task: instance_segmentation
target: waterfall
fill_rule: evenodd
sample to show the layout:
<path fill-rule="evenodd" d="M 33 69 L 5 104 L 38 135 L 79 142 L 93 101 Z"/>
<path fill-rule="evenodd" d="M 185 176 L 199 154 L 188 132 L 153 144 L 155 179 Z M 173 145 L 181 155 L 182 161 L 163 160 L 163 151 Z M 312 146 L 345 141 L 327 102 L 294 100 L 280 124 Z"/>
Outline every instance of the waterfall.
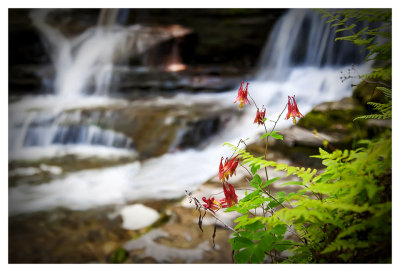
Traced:
<path fill-rule="evenodd" d="M 100 14 L 97 26 L 91 27 L 76 37 L 72 38 L 66 38 L 59 29 L 50 25 L 46 21 L 46 17 L 51 10 L 34 10 L 31 14 L 31 18 L 34 24 L 44 36 L 49 44 L 49 49 L 54 66 L 56 76 L 54 82 L 54 93 L 60 96 L 67 97 L 76 97 L 86 94 L 105 95 L 109 92 L 113 69 L 113 64 L 120 59 L 130 54 L 133 54 L 140 50 L 140 44 L 137 43 L 137 33 L 141 30 L 140 26 L 123 27 L 116 25 L 118 9 L 103 9 Z"/>
<path fill-rule="evenodd" d="M 259 71 L 257 75 L 257 80 L 286 79 L 293 67 L 300 66 L 323 67 L 338 67 L 350 64 L 357 64 L 361 63 L 366 55 L 366 51 L 361 51 L 360 47 L 356 46 L 349 42 L 345 41 L 335 42 L 335 41 L 337 26 L 332 28 L 331 24 L 327 24 L 325 19 L 315 11 L 308 9 L 291 9 L 279 19 L 269 36 L 268 42 L 263 50 L 259 64 Z M 365 27 L 365 23 L 359 24 L 357 29 L 361 29 Z"/>
<path fill-rule="evenodd" d="M 102 128 L 95 124 L 83 124 L 79 110 L 79 104 L 86 108 L 101 106 L 110 106 L 115 102 L 107 96 L 113 89 L 117 88 L 118 78 L 114 77 L 115 64 L 119 64 L 132 55 L 141 54 L 158 43 L 185 34 L 181 27 L 173 28 L 168 31 L 162 28 L 155 29 L 139 25 L 121 26 L 128 19 L 129 9 L 101 9 L 96 26 L 90 27 L 81 33 L 73 37 L 64 34 L 62 30 L 48 22 L 49 14 L 58 10 L 42 9 L 31 10 L 30 17 L 34 25 L 43 36 L 55 70 L 55 76 L 52 87 L 54 95 L 50 97 L 39 97 L 26 99 L 10 107 L 10 119 L 9 136 L 12 142 L 9 147 L 10 151 L 10 158 L 16 159 L 24 156 L 24 152 L 31 147 L 57 147 L 70 145 L 103 146 L 131 150 L 133 146 L 133 141 L 121 133 Z M 65 125 L 63 119 L 75 112 L 79 116 Z"/>
<path fill-rule="evenodd" d="M 123 21 L 127 14 L 124 10 L 122 18 L 117 9 L 105 9 L 100 12 L 98 25 L 91 27 L 75 37 L 68 37 L 59 29 L 47 22 L 48 14 L 55 11 L 47 9 L 35 9 L 30 14 L 33 24 L 42 33 L 55 70 L 55 78 L 53 82 L 54 96 L 47 96 L 29 97 L 11 105 L 9 109 L 9 159 L 36 159 L 43 155 L 47 156 L 69 154 L 69 151 L 74 150 L 79 152 L 90 146 L 94 149 L 103 150 L 107 148 L 112 152 L 133 155 L 134 144 L 132 139 L 120 132 L 101 126 L 99 119 L 95 116 L 84 117 L 80 109 L 104 105 L 111 106 L 114 102 L 106 97 L 110 89 L 114 66 L 115 62 L 128 55 L 137 53 L 146 48 L 149 43 L 138 41 L 138 33 L 142 30 L 141 26 L 124 27 L 117 25 L 117 21 Z M 85 94 L 92 94 L 92 96 L 85 96 Z M 107 118 L 107 115 L 101 117 Z"/>

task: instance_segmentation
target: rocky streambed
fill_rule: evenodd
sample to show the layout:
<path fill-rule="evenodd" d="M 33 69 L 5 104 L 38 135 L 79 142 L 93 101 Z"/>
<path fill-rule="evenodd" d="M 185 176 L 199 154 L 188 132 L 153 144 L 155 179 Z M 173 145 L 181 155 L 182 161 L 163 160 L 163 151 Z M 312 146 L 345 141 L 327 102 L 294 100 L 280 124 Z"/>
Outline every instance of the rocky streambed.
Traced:
<path fill-rule="evenodd" d="M 125 205 L 115 205 L 82 211 L 76 211 L 65 209 L 57 209 L 13 216 L 9 217 L 9 263 L 16 263 L 232 263 L 232 251 L 228 240 L 233 233 L 208 214 L 203 220 L 202 231 L 198 225 L 199 213 L 187 197 L 171 200 L 149 200 L 143 203 L 129 203 Z M 217 176 L 202 184 L 192 195 L 200 200 L 202 196 L 208 197 L 212 194 L 222 194 L 222 188 Z M 238 198 L 243 197 L 245 190 L 249 188 L 247 180 L 249 174 L 243 169 L 238 169 L 237 174 L 231 181 L 237 189 Z M 233 226 L 233 221 L 240 214 L 218 211 L 216 215 L 228 225 Z M 282 182 L 292 180 L 288 177 L 284 177 L 281 173 L 270 171 L 272 176 L 280 175 Z M 214 225 L 217 225 L 215 240 L 213 240 Z M 156 218 L 148 215 L 152 213 L 156 213 Z M 276 187 L 272 191 L 280 189 Z"/>
<path fill-rule="evenodd" d="M 168 200 L 148 200 L 140 202 L 130 202 L 123 205 L 110 205 L 82 211 L 58 208 L 52 210 L 9 216 L 9 263 L 232 263 L 232 252 L 228 241 L 233 233 L 209 215 L 204 218 L 201 231 L 198 224 L 199 213 L 187 197 Z M 358 129 L 354 131 L 352 119 L 355 115 L 367 112 L 355 98 L 346 98 L 340 101 L 320 104 L 304 117 L 297 126 L 293 126 L 281 131 L 285 141 L 271 141 L 268 159 L 284 162 L 290 165 L 320 168 L 321 164 L 319 160 L 307 157 L 318 153 L 318 147 L 329 149 L 326 140 L 331 146 L 347 148 L 351 147 L 358 134 L 370 136 L 390 125 L 383 122 L 362 122 L 358 124 Z M 221 184 L 216 176 L 204 182 L 192 195 L 200 200 L 202 196 L 208 197 L 215 194 L 222 194 Z M 248 182 L 249 174 L 244 168 L 238 168 L 237 173 L 230 181 L 235 187 L 240 199 L 249 187 Z M 273 184 L 272 192 L 284 189 L 279 184 L 296 179 L 292 176 L 287 177 L 284 173 L 269 169 L 270 177 L 280 176 L 280 180 Z M 218 211 L 217 215 L 229 226 L 234 226 L 234 220 L 239 214 Z M 264 142 L 260 141 L 248 146 L 248 150 L 256 155 L 263 153 Z M 57 175 L 57 169 L 42 162 L 40 168 L 49 175 Z M 299 190 L 298 186 L 286 186 L 284 190 L 293 191 Z M 216 234 L 214 242 L 212 236 L 216 225 Z M 320 126 L 321 122 L 325 122 L 325 126 Z M 93 163 L 94 167 L 102 163 Z M 356 134 L 349 135 L 350 131 Z"/>

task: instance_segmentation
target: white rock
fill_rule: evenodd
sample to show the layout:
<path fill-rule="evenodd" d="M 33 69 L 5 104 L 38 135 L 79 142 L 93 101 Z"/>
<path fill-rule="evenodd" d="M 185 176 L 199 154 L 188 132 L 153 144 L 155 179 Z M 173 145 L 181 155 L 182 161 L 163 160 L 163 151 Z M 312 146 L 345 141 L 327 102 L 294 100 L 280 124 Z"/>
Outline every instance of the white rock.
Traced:
<path fill-rule="evenodd" d="M 41 172 L 38 168 L 32 167 L 25 167 L 23 168 L 19 168 L 13 169 L 13 170 L 9 172 L 9 176 L 19 175 L 22 176 L 28 176 L 37 174 Z"/>
<path fill-rule="evenodd" d="M 151 208 L 145 206 L 141 204 L 130 205 L 125 207 L 121 209 L 120 213 L 122 217 L 123 221 L 122 227 L 125 229 L 132 230 L 140 229 L 149 226 L 155 222 L 159 217 L 158 212 Z"/>
<path fill-rule="evenodd" d="M 60 167 L 56 166 L 52 166 L 44 164 L 41 164 L 40 167 L 41 170 L 44 171 L 48 172 L 55 175 L 58 175 L 62 173 L 62 169 Z"/>

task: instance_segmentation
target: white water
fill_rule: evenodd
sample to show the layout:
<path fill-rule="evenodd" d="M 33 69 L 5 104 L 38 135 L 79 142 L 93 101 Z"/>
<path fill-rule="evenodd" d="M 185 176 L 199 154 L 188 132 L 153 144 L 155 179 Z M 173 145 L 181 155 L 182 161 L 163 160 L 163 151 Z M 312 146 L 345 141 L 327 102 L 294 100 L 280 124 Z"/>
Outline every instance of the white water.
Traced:
<path fill-rule="evenodd" d="M 332 27 L 325 23 L 326 19 L 319 15 L 315 11 L 300 9 L 292 9 L 286 15 L 281 17 L 274 27 L 269 36 L 270 41 L 263 50 L 259 66 L 259 71 L 257 75 L 258 80 L 267 80 L 276 79 L 285 80 L 293 67 L 300 66 L 306 66 L 321 67 L 325 66 L 336 67 L 342 67 L 349 64 L 362 62 L 366 55 L 366 51 L 362 51 L 360 47 L 353 46 L 350 42 L 345 41 L 335 42 L 335 32 L 338 27 Z M 358 22 L 356 29 L 360 30 L 366 26 L 366 24 Z"/>
<path fill-rule="evenodd" d="M 99 25 L 88 29 L 76 37 L 72 38 L 68 38 L 58 29 L 52 26 L 46 22 L 46 17 L 51 10 L 38 9 L 31 12 L 31 18 L 33 23 L 44 36 L 50 48 L 51 56 L 56 74 L 54 82 L 54 93 L 63 97 L 81 98 L 84 94 L 105 95 L 109 94 L 111 86 L 114 66 L 115 62 L 125 59 L 129 56 L 142 53 L 149 48 L 161 41 L 172 37 L 170 33 L 161 33 L 139 25 L 133 25 L 126 27 L 116 25 L 117 12 L 112 12 L 108 14 L 102 12 L 99 21 Z"/>
<path fill-rule="evenodd" d="M 80 210 L 108 204 L 122 204 L 129 201 L 155 198 L 162 199 L 181 197 L 185 190 L 194 190 L 205 181 L 217 174 L 220 158 L 231 154 L 231 150 L 221 145 L 225 142 L 236 144 L 239 139 L 250 138 L 249 142 L 254 141 L 262 129 L 253 123 L 256 109 L 251 106 L 247 105 L 243 109 L 244 113 L 241 119 L 230 122 L 222 132 L 215 136 L 210 144 L 202 150 L 192 149 L 174 153 L 169 153 L 159 157 L 150 159 L 142 163 L 136 162 L 121 166 L 76 172 L 46 184 L 36 185 L 22 185 L 9 190 L 9 213 L 14 214 L 50 209 L 60 206 Z M 267 108 L 267 118 L 275 120 L 287 102 L 287 95 L 295 95 L 300 111 L 304 114 L 311 110 L 313 106 L 324 101 L 336 100 L 351 95 L 350 81 L 343 83 L 339 80 L 341 70 L 347 70 L 347 66 L 327 65 L 320 68 L 320 63 L 307 63 L 307 65 L 295 66 L 288 64 L 285 70 L 286 75 L 284 80 L 278 77 L 266 79 L 261 76 L 250 83 L 249 92 L 259 106 L 264 104 Z M 179 94 L 172 98 L 159 98 L 144 102 L 136 101 L 150 107 L 156 105 L 194 105 L 198 103 L 211 102 L 216 106 L 224 107 L 228 106 L 237 107 L 233 102 L 237 94 L 237 89 L 229 92 L 214 94 Z M 292 31 L 281 32 L 277 41 L 290 39 L 293 35 Z M 277 128 L 281 129 L 292 124 L 292 120 L 286 120 L 282 118 Z M 296 23 L 289 12 L 283 20 L 289 20 L 293 24 L 286 29 L 297 28 Z M 360 74 L 367 70 L 369 66 L 357 67 Z M 275 48 L 269 43 L 265 48 Z M 261 62 L 266 64 L 268 68 L 268 60 Z"/>

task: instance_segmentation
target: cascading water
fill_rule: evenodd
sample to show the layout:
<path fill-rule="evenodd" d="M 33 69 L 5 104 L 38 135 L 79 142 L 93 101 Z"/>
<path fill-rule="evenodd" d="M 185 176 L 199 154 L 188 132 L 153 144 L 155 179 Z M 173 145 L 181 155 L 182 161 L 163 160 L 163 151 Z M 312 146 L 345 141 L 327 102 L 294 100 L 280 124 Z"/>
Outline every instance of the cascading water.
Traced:
<path fill-rule="evenodd" d="M 134 26 L 127 28 L 116 25 L 117 15 L 117 10 L 112 10 L 106 9 L 107 12 L 101 12 L 98 24 L 95 28 L 90 28 L 75 38 L 68 39 L 57 29 L 46 23 L 46 16 L 50 10 L 39 10 L 31 12 L 31 17 L 34 24 L 43 34 L 50 45 L 51 54 L 56 74 L 54 85 L 54 91 L 57 95 L 67 97 L 78 97 L 84 94 L 91 93 L 97 95 L 106 95 L 110 88 L 114 62 L 121 58 L 126 57 L 129 53 L 133 54 L 140 50 L 140 46 L 136 42 L 137 32 L 141 30 L 141 26 Z M 94 90 L 88 90 L 91 86 Z"/>
<path fill-rule="evenodd" d="M 60 149 L 66 151 L 63 146 L 69 145 L 101 146 L 110 147 L 110 151 L 115 152 L 115 147 L 132 149 L 132 140 L 119 132 L 88 124 L 83 124 L 79 118 L 71 122 L 67 126 L 60 121 L 65 115 L 71 116 L 71 113 L 66 114 L 65 111 L 74 111 L 79 115 L 80 107 L 88 108 L 92 107 L 109 107 L 115 104 L 126 104 L 126 101 L 107 98 L 109 92 L 119 86 L 112 86 L 112 82 L 115 63 L 119 63 L 129 56 L 143 53 L 147 49 L 164 40 L 171 38 L 171 34 L 137 25 L 124 27 L 117 24 L 126 20 L 128 10 L 108 9 L 101 10 L 97 25 L 88 29 L 75 37 L 66 37 L 61 30 L 47 22 L 48 16 L 54 10 L 44 10 L 38 9 L 31 12 L 30 16 L 34 25 L 43 35 L 53 63 L 55 74 L 53 84 L 53 96 L 28 98 L 10 106 L 10 140 L 17 136 L 9 147 L 10 159 L 25 159 L 36 158 L 49 153 L 44 152 L 45 148 L 53 150 L 55 154 L 60 154 Z"/>
<path fill-rule="evenodd" d="M 121 153 L 123 148 L 130 151 L 123 151 L 124 154 L 132 153 L 133 141 L 121 133 L 86 122 L 81 121 L 80 108 L 87 108 L 111 104 L 107 97 L 100 98 L 108 93 L 113 71 L 113 63 L 121 57 L 139 51 L 135 33 L 140 29 L 139 25 L 126 28 L 115 26 L 116 12 L 102 16 L 98 26 L 87 30 L 75 38 L 66 38 L 61 31 L 46 22 L 47 15 L 53 10 L 39 10 L 31 11 L 31 18 L 33 23 L 44 36 L 55 70 L 55 76 L 52 86 L 54 95 L 48 96 L 30 97 L 10 105 L 9 139 L 10 137 L 9 154 L 9 159 L 35 159 L 45 156 L 69 154 L 73 149 L 79 153 L 81 149 L 75 147 L 89 146 L 107 148 L 113 152 L 118 148 L 117 153 Z M 84 100 L 83 95 L 91 92 L 96 95 Z"/>
<path fill-rule="evenodd" d="M 234 118 L 224 125 L 224 129 L 214 136 L 203 149 L 188 149 L 166 154 L 143 161 L 110 168 L 80 171 L 54 180 L 46 184 L 16 187 L 9 190 L 9 213 L 14 214 L 49 209 L 60 206 L 80 210 L 107 204 L 120 204 L 135 200 L 178 197 L 183 195 L 185 189 L 192 190 L 216 174 L 221 156 L 230 156 L 230 150 L 221 145 L 225 142 L 237 143 L 240 138 L 249 138 L 252 142 L 263 129 L 252 123 L 255 113 L 253 108 L 245 107 L 240 118 Z M 360 55 L 348 58 L 348 53 L 358 51 L 349 45 L 331 45 L 332 31 L 315 12 L 308 10 L 289 10 L 278 22 L 271 33 L 260 62 L 259 73 L 249 86 L 249 91 L 259 106 L 267 105 L 267 118 L 275 120 L 287 101 L 287 95 L 295 95 L 300 109 L 303 114 L 311 110 L 313 106 L 324 101 L 336 100 L 351 94 L 350 82 L 342 83 L 339 78 L 341 70 L 348 69 L 346 63 L 359 63 Z M 206 104 L 215 106 L 208 109 L 203 107 L 204 112 L 215 108 L 231 110 L 238 106 L 233 103 L 238 90 L 223 93 L 179 94 L 170 98 L 158 98 L 146 101 L 137 101 L 137 103 L 151 107 L 163 105 L 177 107 Z M 29 131 L 29 125 L 35 118 L 34 114 L 20 120 L 19 127 L 21 131 Z M 291 121 L 280 120 L 280 128 L 291 126 Z M 361 74 L 369 68 L 365 65 L 356 67 Z M 19 137 L 15 138 L 18 143 L 24 140 Z M 183 137 L 178 133 L 178 137 Z"/>
<path fill-rule="evenodd" d="M 292 9 L 285 15 L 281 17 L 272 31 L 269 36 L 269 41 L 263 50 L 259 66 L 259 70 L 256 78 L 261 81 L 279 79 L 286 79 L 292 69 L 299 66 L 327 67 L 340 67 L 351 64 L 358 64 L 362 62 L 366 55 L 366 51 L 361 51 L 359 47 L 355 47 L 352 43 L 345 41 L 335 42 L 337 26 L 331 27 L 331 25 L 326 23 L 322 16 L 316 15 L 316 11 L 300 9 Z M 366 23 L 359 23 L 356 31 L 365 27 Z"/>

